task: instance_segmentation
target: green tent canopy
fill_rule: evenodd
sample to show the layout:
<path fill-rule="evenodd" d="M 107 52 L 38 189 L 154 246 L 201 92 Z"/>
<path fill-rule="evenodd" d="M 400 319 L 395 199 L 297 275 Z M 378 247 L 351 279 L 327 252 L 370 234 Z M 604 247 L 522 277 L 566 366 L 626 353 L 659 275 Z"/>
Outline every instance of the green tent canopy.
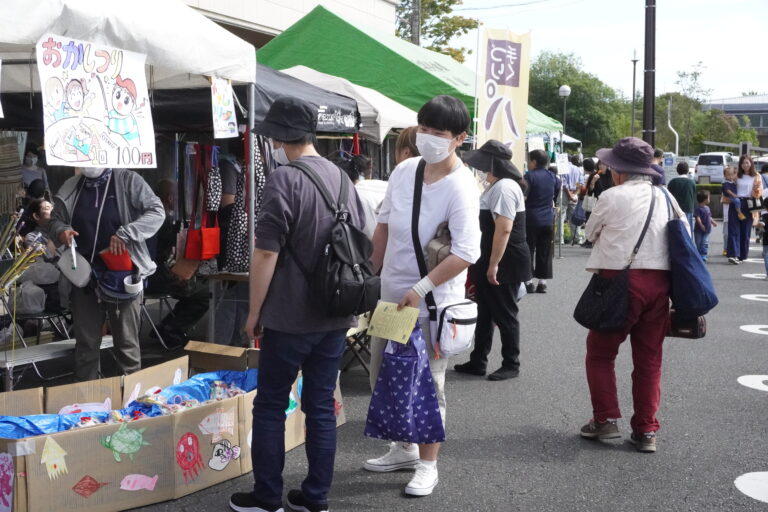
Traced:
<path fill-rule="evenodd" d="M 344 78 L 356 84 L 376 90 L 408 108 L 418 111 L 420 107 L 435 95 L 448 94 L 461 99 L 472 114 L 474 110 L 476 79 L 474 71 L 448 56 L 422 48 L 395 36 L 366 27 L 353 25 L 322 6 L 318 6 L 258 51 L 257 58 L 259 62 L 275 69 L 284 69 L 299 65 L 305 66 L 327 74 Z M 528 133 L 539 133 L 561 130 L 561 124 L 529 106 Z"/>

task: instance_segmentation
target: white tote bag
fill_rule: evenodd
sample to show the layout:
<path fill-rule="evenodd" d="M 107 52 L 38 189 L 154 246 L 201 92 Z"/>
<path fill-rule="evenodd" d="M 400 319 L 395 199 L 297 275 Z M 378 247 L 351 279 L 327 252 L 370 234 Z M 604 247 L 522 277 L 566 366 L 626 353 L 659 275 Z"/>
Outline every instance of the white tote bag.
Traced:
<path fill-rule="evenodd" d="M 442 357 L 450 357 L 463 353 L 471 347 L 474 339 L 474 334 L 478 315 L 476 303 L 468 300 L 461 302 L 437 306 L 437 322 L 431 322 L 432 336 L 437 346 L 437 352 Z"/>

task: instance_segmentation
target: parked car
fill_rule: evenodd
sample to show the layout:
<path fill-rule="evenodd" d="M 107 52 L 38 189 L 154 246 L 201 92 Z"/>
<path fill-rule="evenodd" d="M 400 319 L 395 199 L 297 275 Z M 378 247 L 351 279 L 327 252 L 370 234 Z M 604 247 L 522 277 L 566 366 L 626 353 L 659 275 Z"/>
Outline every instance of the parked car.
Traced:
<path fill-rule="evenodd" d="M 711 152 L 699 154 L 694 173 L 696 183 L 702 182 L 702 177 L 706 177 L 710 183 L 722 183 L 724 180 L 724 171 L 726 167 L 731 167 L 735 168 L 737 164 L 731 152 Z"/>

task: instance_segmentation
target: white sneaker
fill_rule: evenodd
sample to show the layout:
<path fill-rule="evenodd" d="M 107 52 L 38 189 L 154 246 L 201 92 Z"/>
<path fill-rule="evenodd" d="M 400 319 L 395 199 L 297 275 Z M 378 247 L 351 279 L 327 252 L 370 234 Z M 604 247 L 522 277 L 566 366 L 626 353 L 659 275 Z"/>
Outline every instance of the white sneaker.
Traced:
<path fill-rule="evenodd" d="M 408 449 L 404 448 L 400 442 L 394 442 L 390 444 L 390 449 L 388 453 L 381 457 L 367 460 L 364 465 L 364 469 L 374 472 L 388 472 L 415 467 L 419 462 L 419 452 L 417 444 L 411 443 Z"/>
<path fill-rule="evenodd" d="M 729 257 L 728 260 L 728 261 L 730 264 L 737 265 L 741 263 L 739 260 L 733 257 Z"/>
<path fill-rule="evenodd" d="M 419 463 L 416 467 L 416 472 L 414 476 L 405 488 L 405 493 L 414 496 L 426 496 L 430 495 L 439 482 L 437 467 L 432 467 Z"/>

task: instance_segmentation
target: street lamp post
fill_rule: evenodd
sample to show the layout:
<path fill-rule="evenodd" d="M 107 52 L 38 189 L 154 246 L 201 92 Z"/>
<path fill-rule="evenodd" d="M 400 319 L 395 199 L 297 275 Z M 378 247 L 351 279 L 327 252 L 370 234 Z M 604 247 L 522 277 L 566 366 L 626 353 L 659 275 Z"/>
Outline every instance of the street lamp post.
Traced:
<path fill-rule="evenodd" d="M 562 259 L 562 245 L 564 242 L 564 222 L 563 199 L 563 189 L 566 187 L 561 186 L 561 190 L 559 195 L 558 230 L 558 259 Z M 571 92 L 571 88 L 567 85 L 562 85 L 559 89 L 559 96 L 563 98 L 563 129 L 561 133 L 561 152 L 565 153 L 564 139 L 565 135 L 567 114 L 567 99 Z"/>
<path fill-rule="evenodd" d="M 633 59 L 631 60 L 633 64 L 633 74 L 632 97 L 632 107 L 631 130 L 631 136 L 634 137 L 635 135 L 635 121 L 636 113 L 635 115 L 636 101 L 636 67 L 638 60 L 636 56 L 636 50 L 634 50 L 633 55 Z"/>

